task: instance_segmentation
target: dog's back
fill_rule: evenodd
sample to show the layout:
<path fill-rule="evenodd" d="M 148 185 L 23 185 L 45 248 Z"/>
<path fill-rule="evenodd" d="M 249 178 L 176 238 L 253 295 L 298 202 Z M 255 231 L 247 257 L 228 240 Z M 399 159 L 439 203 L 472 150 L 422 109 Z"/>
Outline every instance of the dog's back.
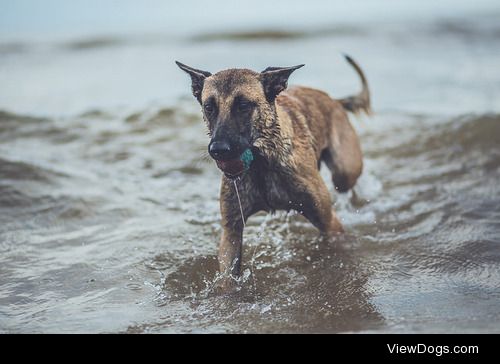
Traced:
<path fill-rule="evenodd" d="M 325 92 L 315 89 L 301 86 L 291 87 L 276 97 L 276 104 L 278 108 L 278 113 L 282 112 L 282 119 L 289 119 L 294 133 L 295 149 L 301 149 L 301 145 L 306 141 L 309 141 L 315 156 L 315 160 L 319 169 L 321 161 L 325 163 L 332 172 L 332 179 L 337 190 L 344 193 L 353 186 L 362 171 L 362 154 L 358 138 L 349 121 L 346 111 L 357 113 L 364 112 L 369 115 L 371 111 L 368 84 L 361 69 L 350 57 L 345 56 L 349 63 L 355 68 L 361 79 L 363 85 L 361 92 L 357 95 L 337 100 L 332 98 Z"/>

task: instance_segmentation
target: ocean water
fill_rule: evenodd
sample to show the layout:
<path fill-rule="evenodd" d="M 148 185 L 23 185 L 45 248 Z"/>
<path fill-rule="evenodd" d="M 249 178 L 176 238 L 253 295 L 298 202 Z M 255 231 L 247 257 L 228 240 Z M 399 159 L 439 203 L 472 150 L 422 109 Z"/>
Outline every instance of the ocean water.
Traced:
<path fill-rule="evenodd" d="M 224 0 L 208 6 L 202 2 L 118 1 L 0 1 L 0 291 L 0 332 L 204 332 L 499 332 L 500 312 L 500 7 L 497 1 L 417 1 L 323 2 L 257 1 L 238 4 Z M 331 190 L 337 212 L 348 233 L 332 242 L 320 238 L 316 230 L 296 213 L 259 214 L 250 219 L 245 234 L 243 287 L 233 296 L 218 295 L 212 290 L 217 270 L 216 252 L 220 231 L 218 197 L 221 176 L 214 163 L 205 157 L 208 141 L 198 105 L 192 97 L 188 78 L 174 65 L 174 59 L 211 72 L 234 66 L 260 70 L 272 65 L 307 64 L 292 76 L 290 83 L 320 88 L 336 98 L 351 94 L 360 88 L 357 76 L 342 58 L 344 51 L 359 61 L 369 80 L 375 114 L 370 118 L 350 118 L 359 133 L 365 156 L 365 169 L 352 194 L 340 195 Z"/>

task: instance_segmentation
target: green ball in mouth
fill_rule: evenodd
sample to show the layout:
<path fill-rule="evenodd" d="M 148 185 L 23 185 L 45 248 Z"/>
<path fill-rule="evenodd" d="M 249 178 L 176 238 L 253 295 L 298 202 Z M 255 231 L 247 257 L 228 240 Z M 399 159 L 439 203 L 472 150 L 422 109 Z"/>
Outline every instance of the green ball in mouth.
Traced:
<path fill-rule="evenodd" d="M 247 148 L 240 156 L 240 160 L 243 162 L 244 166 L 244 170 L 247 171 L 250 167 L 251 164 L 254 159 L 253 154 L 250 148 Z"/>

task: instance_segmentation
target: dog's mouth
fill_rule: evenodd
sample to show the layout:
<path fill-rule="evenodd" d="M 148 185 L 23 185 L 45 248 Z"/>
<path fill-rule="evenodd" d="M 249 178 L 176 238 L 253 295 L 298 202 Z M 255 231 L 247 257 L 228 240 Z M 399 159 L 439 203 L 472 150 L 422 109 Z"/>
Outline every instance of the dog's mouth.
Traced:
<path fill-rule="evenodd" d="M 227 177 L 233 179 L 238 177 L 242 175 L 245 170 L 245 166 L 243 161 L 240 159 L 233 159 L 231 160 L 216 160 L 216 163 L 218 167 L 226 176 Z"/>
<path fill-rule="evenodd" d="M 250 148 L 245 149 L 239 158 L 232 159 L 228 160 L 216 160 L 216 163 L 219 169 L 221 169 L 228 178 L 234 179 L 241 176 L 245 171 L 249 170 L 251 164 L 254 159 L 254 156 Z"/>

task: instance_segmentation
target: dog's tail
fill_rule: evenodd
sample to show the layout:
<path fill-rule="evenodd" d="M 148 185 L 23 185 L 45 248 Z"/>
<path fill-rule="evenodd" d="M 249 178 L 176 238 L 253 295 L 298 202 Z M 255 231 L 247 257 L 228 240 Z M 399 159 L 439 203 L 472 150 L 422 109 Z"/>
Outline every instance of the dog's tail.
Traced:
<path fill-rule="evenodd" d="M 343 98 L 339 100 L 345 109 L 355 114 L 358 114 L 364 111 L 367 115 L 371 115 L 372 113 L 370 102 L 370 94 L 367 81 L 362 70 L 358 64 L 348 55 L 344 54 L 344 56 L 348 63 L 355 69 L 361 80 L 362 84 L 362 89 L 360 93 L 356 95 Z"/>

